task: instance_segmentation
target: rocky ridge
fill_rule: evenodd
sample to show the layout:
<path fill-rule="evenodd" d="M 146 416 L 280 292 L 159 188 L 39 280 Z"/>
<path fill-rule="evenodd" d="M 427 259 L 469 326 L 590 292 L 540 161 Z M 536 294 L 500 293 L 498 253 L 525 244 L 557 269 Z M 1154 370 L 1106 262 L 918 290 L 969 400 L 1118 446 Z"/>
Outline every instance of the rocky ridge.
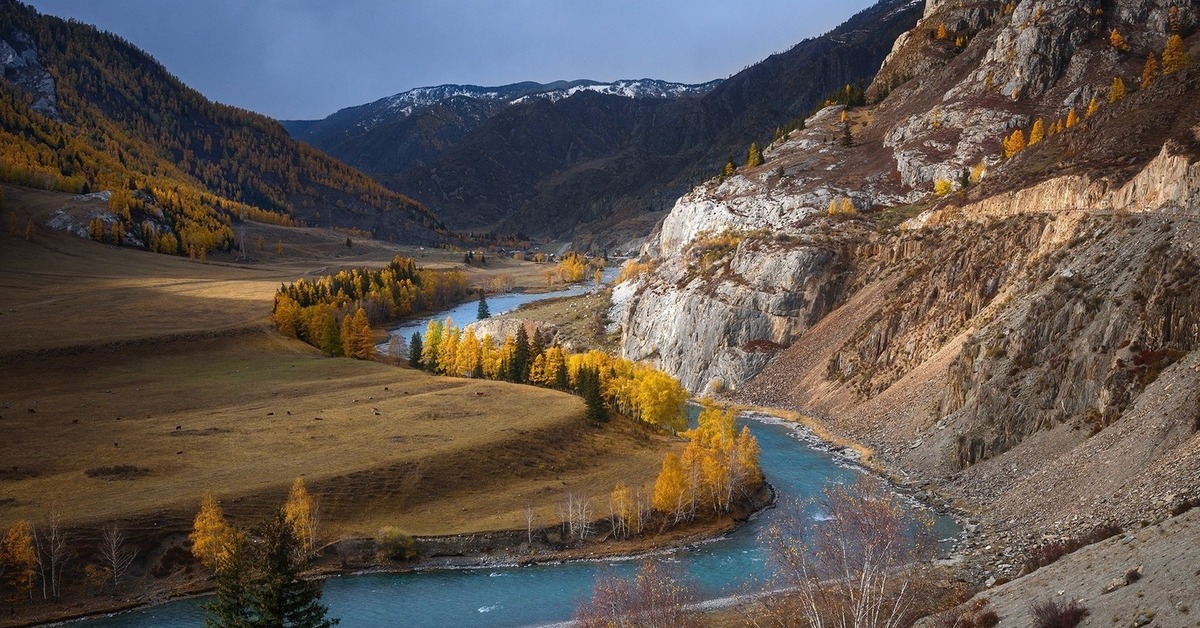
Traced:
<path fill-rule="evenodd" d="M 898 477 L 932 488 L 931 480 L 980 520 L 995 574 L 1013 576 L 1028 548 L 1111 524 L 1126 528 L 1162 518 L 1200 495 L 1200 425 L 1192 403 L 1200 393 L 1196 354 L 1200 309 L 1196 287 L 1200 143 L 1200 74 L 1193 66 L 1152 80 L 1147 87 L 1108 102 L 1114 72 L 1136 86 L 1147 54 L 1160 52 L 1170 32 L 1191 33 L 1195 3 L 1118 2 L 1020 2 L 1009 11 L 999 2 L 930 2 L 915 30 L 898 39 L 870 92 L 883 100 L 865 109 L 828 108 L 809 120 L 806 128 L 770 145 L 764 165 L 709 181 L 680 199 L 643 250 L 654 269 L 614 289 L 614 312 L 626 357 L 652 360 L 696 393 L 726 391 L 739 402 L 786 407 L 824 419 L 833 429 L 868 444 Z M 1081 123 L 1003 160 L 999 139 L 1038 120 L 1064 119 L 1073 107 Z M 1113 28 L 1129 43 L 1125 51 L 1110 43 Z M 1084 114 L 1095 97 L 1098 111 Z"/>

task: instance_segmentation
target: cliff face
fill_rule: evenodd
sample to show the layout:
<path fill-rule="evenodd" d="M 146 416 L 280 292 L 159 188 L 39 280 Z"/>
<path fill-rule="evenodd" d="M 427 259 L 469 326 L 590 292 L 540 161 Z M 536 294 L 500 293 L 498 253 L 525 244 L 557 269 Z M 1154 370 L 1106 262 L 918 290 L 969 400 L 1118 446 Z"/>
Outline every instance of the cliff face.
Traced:
<path fill-rule="evenodd" d="M 899 469 L 944 478 L 963 502 L 991 515 L 996 527 L 1063 534 L 1104 517 L 1129 523 L 1196 493 L 1200 484 L 1200 420 L 1177 399 L 1200 396 L 1194 364 L 1200 329 L 1197 242 L 1200 226 L 1200 72 L 1190 66 L 1139 85 L 1147 56 L 1161 52 L 1169 34 L 1191 34 L 1194 4 L 1123 0 L 1101 3 L 1062 0 L 1004 6 L 994 2 L 930 2 L 916 28 L 898 39 L 870 91 L 881 102 L 859 109 L 826 108 L 803 129 L 770 145 L 764 165 L 698 186 L 679 200 L 643 250 L 655 268 L 614 290 L 614 313 L 627 357 L 653 360 L 697 393 L 725 390 L 741 401 L 790 407 L 825 418 L 835 428 L 868 442 Z M 1001 155 L 1001 139 L 1021 128 L 1025 139 L 1038 119 L 1051 132 L 1012 156 Z M 1038 494 L 1062 498 L 1044 509 L 1022 512 L 1021 500 Z M 1088 487 L 1087 499 L 1075 499 L 1053 473 Z M 1114 75 L 1129 87 L 1127 95 L 1114 94 Z M 1129 442 L 1135 433 L 1146 433 L 1152 444 Z"/>

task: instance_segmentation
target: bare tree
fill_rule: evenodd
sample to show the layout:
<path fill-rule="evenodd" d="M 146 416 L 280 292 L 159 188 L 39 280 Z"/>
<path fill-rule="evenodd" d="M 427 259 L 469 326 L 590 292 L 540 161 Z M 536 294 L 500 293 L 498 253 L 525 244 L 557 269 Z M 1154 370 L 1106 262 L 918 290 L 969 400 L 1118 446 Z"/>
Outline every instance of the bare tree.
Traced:
<path fill-rule="evenodd" d="M 931 519 L 905 507 L 899 496 L 887 490 L 873 479 L 865 478 L 850 486 L 836 485 L 827 488 L 818 504 L 824 516 L 820 522 L 807 519 L 801 504 L 793 504 L 767 532 L 768 545 L 789 594 L 769 603 L 769 614 L 783 626 L 799 625 L 815 628 L 892 628 L 908 625 L 915 619 L 923 592 L 922 566 L 932 555 L 934 547 L 930 533 Z"/>
<path fill-rule="evenodd" d="M 564 523 L 566 534 L 570 537 L 583 540 L 592 534 L 592 506 L 590 500 L 575 497 L 573 492 L 568 492 L 566 501 L 559 506 L 558 512 Z"/>
<path fill-rule="evenodd" d="M 104 528 L 100 548 L 100 557 L 110 575 L 114 590 L 119 587 L 120 582 L 138 554 L 138 549 L 127 546 L 125 534 L 115 522 L 113 524 Z"/>
<path fill-rule="evenodd" d="M 66 531 L 63 526 L 61 513 L 57 507 L 52 507 L 48 515 L 46 523 L 41 529 L 36 531 L 35 537 L 37 548 L 38 571 L 42 584 L 43 599 L 48 599 L 52 596 L 57 599 L 60 595 L 63 574 L 69 555 L 66 536 Z"/>
<path fill-rule="evenodd" d="M 656 561 L 647 561 L 642 564 L 634 578 L 624 579 L 614 576 L 603 578 L 597 582 L 591 599 L 582 603 L 577 610 L 577 623 L 585 628 L 648 626 L 668 628 L 697 626 L 701 625 L 699 614 L 689 606 L 696 600 L 693 592 L 674 571 Z"/>
<path fill-rule="evenodd" d="M 533 524 L 536 519 L 536 512 L 531 504 L 526 506 L 524 513 L 527 526 L 527 542 L 531 547 L 532 543 L 532 530 Z"/>

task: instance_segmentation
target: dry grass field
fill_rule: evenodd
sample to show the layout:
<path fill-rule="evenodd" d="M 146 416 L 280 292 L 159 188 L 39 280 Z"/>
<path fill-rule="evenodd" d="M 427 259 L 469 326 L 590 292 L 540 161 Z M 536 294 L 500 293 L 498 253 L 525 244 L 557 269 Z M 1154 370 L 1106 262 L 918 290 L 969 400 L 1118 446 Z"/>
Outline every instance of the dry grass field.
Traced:
<path fill-rule="evenodd" d="M 585 424 L 580 399 L 548 390 L 483 381 L 442 378 L 387 364 L 325 358 L 307 345 L 278 336 L 268 324 L 272 296 L 278 283 L 347 266 L 384 263 L 399 252 L 430 266 L 461 267 L 462 252 L 407 249 L 359 239 L 347 250 L 343 233 L 255 226 L 268 242 L 284 241 L 282 257 L 273 250 L 202 263 L 99 244 L 39 228 L 32 241 L 0 235 L 0 437 L 0 530 L 18 519 L 43 520 L 52 509 L 60 510 L 69 525 L 87 527 L 116 520 L 177 530 L 187 526 L 204 490 L 214 490 L 236 520 L 251 520 L 281 503 L 292 480 L 301 474 L 319 498 L 328 535 L 372 535 L 384 524 L 419 534 L 443 534 L 525 527 L 525 506 L 535 506 L 540 524 L 556 520 L 555 507 L 569 491 L 606 498 L 614 483 L 650 484 L 670 443 L 619 422 L 600 430 Z M 4 214 L 16 209 L 21 225 L 30 214 L 40 221 L 71 198 L 65 195 L 7 187 Z M 537 286 L 543 271 L 535 264 L 494 259 L 483 273 L 509 272 L 520 284 Z"/>

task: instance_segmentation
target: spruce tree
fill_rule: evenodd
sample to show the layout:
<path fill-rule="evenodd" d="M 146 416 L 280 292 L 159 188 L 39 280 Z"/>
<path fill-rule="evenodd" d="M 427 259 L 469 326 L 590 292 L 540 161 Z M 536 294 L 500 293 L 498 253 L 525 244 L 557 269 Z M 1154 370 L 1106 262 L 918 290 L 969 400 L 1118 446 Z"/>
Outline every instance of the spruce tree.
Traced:
<path fill-rule="evenodd" d="M 409 366 L 413 368 L 421 368 L 421 362 L 423 345 L 420 332 L 414 332 L 410 340 L 408 362 Z"/>
<path fill-rule="evenodd" d="M 509 363 L 509 381 L 520 383 L 525 383 L 528 377 L 530 364 L 531 361 L 529 339 L 524 324 L 519 326 L 515 339 L 515 344 L 512 357 Z"/>
<path fill-rule="evenodd" d="M 252 605 L 250 591 L 248 587 L 249 575 L 249 567 L 247 563 L 247 547 L 245 541 L 239 536 L 235 541 L 232 550 L 218 565 L 216 575 L 216 593 L 209 603 L 205 605 L 205 626 L 209 628 L 245 628 L 254 625 L 251 610 Z"/>
<path fill-rule="evenodd" d="M 255 547 L 241 538 L 218 566 L 216 595 L 206 607 L 205 626 L 224 628 L 330 628 L 340 622 L 327 616 L 328 610 L 320 601 L 321 587 L 320 581 L 305 581 L 298 576 L 302 565 L 297 550 L 299 542 L 294 529 L 281 510 L 255 533 L 261 540 Z"/>
<path fill-rule="evenodd" d="M 479 291 L 479 299 L 477 313 L 477 319 L 480 320 L 490 318 L 490 310 L 484 294 L 482 290 Z"/>
<path fill-rule="evenodd" d="M 321 586 L 320 581 L 306 581 L 299 577 L 300 564 L 295 560 L 297 541 L 293 527 L 286 521 L 285 515 L 281 511 L 262 528 L 262 545 L 260 564 L 260 574 L 254 580 L 254 588 L 251 599 L 255 617 L 253 625 L 260 626 L 303 628 L 327 628 L 337 624 L 339 620 L 327 618 L 328 609 L 320 602 Z"/>

